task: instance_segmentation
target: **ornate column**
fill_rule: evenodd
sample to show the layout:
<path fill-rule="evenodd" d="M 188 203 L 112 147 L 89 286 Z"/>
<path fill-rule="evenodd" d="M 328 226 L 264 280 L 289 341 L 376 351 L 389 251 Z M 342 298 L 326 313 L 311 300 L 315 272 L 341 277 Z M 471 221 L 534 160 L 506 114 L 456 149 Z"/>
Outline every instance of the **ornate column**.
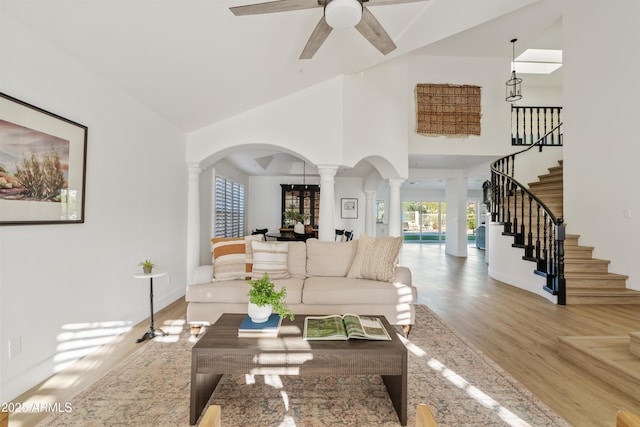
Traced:
<path fill-rule="evenodd" d="M 402 207 L 400 199 L 400 187 L 404 180 L 405 179 L 395 178 L 388 180 L 390 188 L 389 207 L 388 211 L 389 225 L 388 223 L 389 231 L 389 236 L 396 237 L 402 236 L 402 216 L 401 218 Z"/>
<path fill-rule="evenodd" d="M 199 192 L 200 174 L 202 170 L 197 163 L 188 163 L 188 170 L 189 175 L 188 184 L 188 200 L 187 223 L 187 251 L 186 255 L 187 283 L 191 283 L 194 269 L 199 265 L 200 247 L 200 201 Z"/>
<path fill-rule="evenodd" d="M 365 233 L 370 236 L 376 236 L 376 191 L 370 190 L 366 190 L 365 193 L 366 198 L 365 221 Z"/>
<path fill-rule="evenodd" d="M 318 170 L 320 177 L 320 216 L 318 224 L 319 230 L 319 240 L 324 241 L 330 241 L 335 239 L 335 182 L 334 178 L 338 169 L 338 165 L 318 165 Z"/>

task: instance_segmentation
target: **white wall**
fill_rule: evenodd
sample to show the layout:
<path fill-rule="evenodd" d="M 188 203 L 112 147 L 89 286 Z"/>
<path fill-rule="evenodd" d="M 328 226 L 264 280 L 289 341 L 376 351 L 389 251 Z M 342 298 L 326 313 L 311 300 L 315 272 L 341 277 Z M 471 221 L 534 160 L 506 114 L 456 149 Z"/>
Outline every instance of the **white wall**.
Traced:
<path fill-rule="evenodd" d="M 170 271 L 170 279 L 159 279 L 154 283 L 155 308 L 159 309 L 184 295 L 186 276 L 185 272 L 186 198 L 187 179 L 183 133 L 75 60 L 4 12 L 0 16 L 0 91 L 87 126 L 88 134 L 85 223 L 72 225 L 12 226 L 0 228 L 0 400 L 6 403 L 97 345 L 149 316 L 149 281 L 133 279 L 132 275 L 141 271 L 138 262 L 150 257 L 161 270 Z M 8 341 L 17 337 L 21 338 L 22 352 L 8 360 Z M 93 340 L 84 340 L 80 334 L 93 335 Z"/>
<path fill-rule="evenodd" d="M 371 156 L 384 158 L 394 170 L 381 166 L 379 172 L 383 178 L 406 178 L 408 173 L 408 147 L 407 142 L 408 134 L 407 123 L 410 110 L 406 108 L 409 97 L 406 87 L 408 64 L 406 59 L 402 58 L 387 62 L 355 75 L 345 76 L 344 115 L 344 163 L 352 167 L 362 159 Z"/>
<path fill-rule="evenodd" d="M 523 78 L 522 89 L 523 98 L 519 101 L 513 103 L 514 106 L 535 106 L 558 107 L 563 106 L 562 89 L 555 87 L 547 87 L 536 85 L 529 85 L 528 83 L 530 75 L 523 74 L 518 76 Z M 563 72 L 562 67 L 556 72 Z"/>
<path fill-rule="evenodd" d="M 486 240 L 491 242 L 486 254 L 488 258 L 488 272 L 489 276 L 504 283 L 508 284 L 538 295 L 554 303 L 557 303 L 557 297 L 545 291 L 546 278 L 532 273 L 536 266 L 534 262 L 523 260 L 523 250 L 516 250 L 512 247 L 513 241 L 513 237 L 501 235 L 504 230 L 503 225 L 496 223 L 488 223 L 486 230 Z"/>
<path fill-rule="evenodd" d="M 336 223 L 335 228 L 340 229 L 344 229 L 347 231 L 353 231 L 354 235 L 353 239 L 358 239 L 361 234 L 365 232 L 365 221 L 366 215 L 375 215 L 375 211 L 371 212 L 366 212 L 366 196 L 363 190 L 363 181 L 361 178 L 349 177 L 340 177 L 335 179 L 335 215 Z M 358 218 L 341 218 L 341 198 L 354 198 L 358 199 Z"/>
<path fill-rule="evenodd" d="M 635 0 L 621 0 L 607 3 L 588 1 L 568 0 L 563 18 L 563 54 L 564 138 L 564 207 L 569 233 L 580 234 L 580 244 L 595 246 L 594 257 L 612 260 L 609 271 L 629 275 L 627 286 L 640 291 L 640 269 L 635 248 L 640 238 L 640 199 L 636 196 L 640 177 L 637 152 L 638 140 L 635 127 L 640 115 L 640 87 L 637 83 L 637 70 L 640 66 L 640 58 L 636 55 L 638 35 L 637 18 L 640 14 L 640 3 Z"/>
<path fill-rule="evenodd" d="M 241 114 L 187 134 L 187 158 L 189 162 L 203 162 L 222 153 L 240 149 L 244 146 L 262 144 L 280 148 L 286 151 L 296 153 L 316 164 L 342 164 L 342 153 L 343 131 L 342 127 L 343 111 L 342 103 L 343 85 L 342 77 L 338 77 Z"/>

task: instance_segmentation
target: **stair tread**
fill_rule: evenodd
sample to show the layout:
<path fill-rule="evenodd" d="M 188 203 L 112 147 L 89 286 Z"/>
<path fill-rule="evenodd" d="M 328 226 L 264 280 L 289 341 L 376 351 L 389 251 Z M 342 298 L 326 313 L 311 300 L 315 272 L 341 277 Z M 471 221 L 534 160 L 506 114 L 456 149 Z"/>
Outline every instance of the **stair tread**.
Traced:
<path fill-rule="evenodd" d="M 561 173 L 547 173 L 549 174 L 538 175 L 539 180 L 542 182 L 561 182 L 563 179 L 563 174 Z"/>
<path fill-rule="evenodd" d="M 571 258 L 569 259 L 565 259 L 565 264 L 570 263 L 574 264 L 578 263 L 582 263 L 597 264 L 604 263 L 608 264 L 611 262 L 608 260 L 606 260 L 594 258 L 579 258 L 575 259 Z"/>
<path fill-rule="evenodd" d="M 576 245 L 568 244 L 570 245 L 565 244 L 565 250 L 570 249 L 576 251 L 592 251 L 596 248 L 595 247 L 591 246 Z"/>
<path fill-rule="evenodd" d="M 566 279 L 592 279 L 596 280 L 601 279 L 614 279 L 625 280 L 629 278 L 629 276 L 616 273 L 593 273 L 587 272 L 583 273 L 579 272 L 568 272 L 564 274 Z"/>
<path fill-rule="evenodd" d="M 636 296 L 640 297 L 640 291 L 635 290 L 627 288 L 600 289 L 594 288 L 582 288 L 579 287 L 575 288 L 566 288 L 566 294 L 574 296 L 577 295 L 604 296 Z"/>

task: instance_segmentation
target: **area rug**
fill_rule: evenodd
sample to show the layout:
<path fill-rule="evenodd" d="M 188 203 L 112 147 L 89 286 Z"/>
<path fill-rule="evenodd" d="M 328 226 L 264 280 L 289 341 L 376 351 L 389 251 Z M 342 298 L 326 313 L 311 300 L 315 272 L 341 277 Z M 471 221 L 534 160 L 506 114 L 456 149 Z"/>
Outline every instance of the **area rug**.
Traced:
<path fill-rule="evenodd" d="M 416 323 L 406 343 L 409 353 L 409 426 L 415 426 L 415 407 L 420 403 L 428 404 L 440 426 L 564 426 L 568 424 L 513 378 L 425 306 L 416 306 Z M 221 405 L 223 426 L 301 426 L 310 427 L 333 426 L 400 426 L 399 422 L 380 376 L 338 377 L 272 376 L 224 376 L 208 403 Z M 189 426 L 189 409 L 191 348 L 194 342 L 182 321 L 166 329 L 171 335 L 146 344 L 71 401 L 72 410 L 66 413 L 51 414 L 38 426 Z"/>

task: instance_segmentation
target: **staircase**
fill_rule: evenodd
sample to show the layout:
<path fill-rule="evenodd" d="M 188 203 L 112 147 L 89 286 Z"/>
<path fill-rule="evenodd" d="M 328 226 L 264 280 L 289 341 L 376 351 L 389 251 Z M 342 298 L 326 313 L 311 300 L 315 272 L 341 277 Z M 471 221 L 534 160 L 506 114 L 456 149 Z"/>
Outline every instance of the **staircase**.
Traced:
<path fill-rule="evenodd" d="M 567 234 L 564 243 L 564 272 L 566 283 L 566 304 L 640 304 L 640 292 L 626 288 L 626 281 L 628 276 L 608 272 L 610 261 L 593 258 L 592 253 L 594 248 L 589 246 L 580 246 L 579 241 L 579 235 L 573 235 Z M 536 196 L 553 212 L 556 217 L 563 217 L 563 163 L 559 160 L 558 165 L 548 169 L 549 173 L 538 177 L 539 181 L 529 183 L 529 189 Z M 529 212 L 525 205 L 525 218 Z M 536 230 L 532 230 L 535 239 Z"/>

